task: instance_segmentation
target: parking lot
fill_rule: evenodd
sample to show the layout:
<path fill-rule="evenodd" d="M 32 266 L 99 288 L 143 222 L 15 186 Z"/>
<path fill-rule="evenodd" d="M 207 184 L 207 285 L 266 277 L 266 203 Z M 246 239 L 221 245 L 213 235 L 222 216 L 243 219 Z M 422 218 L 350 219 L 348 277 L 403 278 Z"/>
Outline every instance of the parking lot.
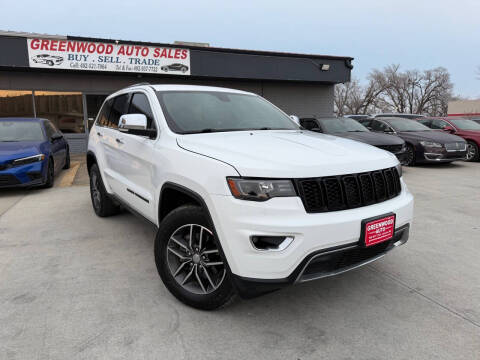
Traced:
<path fill-rule="evenodd" d="M 72 186 L 59 186 L 48 190 L 10 191 L 0 193 L 0 359 L 342 359 L 480 359 L 480 164 L 459 162 L 449 165 L 404 168 L 404 177 L 415 198 L 415 219 L 409 242 L 375 263 L 342 275 L 296 286 L 248 301 L 238 300 L 228 307 L 217 311 L 203 312 L 185 306 L 171 296 L 158 277 L 153 258 L 154 228 L 128 213 L 109 218 L 99 218 L 94 215 L 85 181 L 71 181 Z"/>

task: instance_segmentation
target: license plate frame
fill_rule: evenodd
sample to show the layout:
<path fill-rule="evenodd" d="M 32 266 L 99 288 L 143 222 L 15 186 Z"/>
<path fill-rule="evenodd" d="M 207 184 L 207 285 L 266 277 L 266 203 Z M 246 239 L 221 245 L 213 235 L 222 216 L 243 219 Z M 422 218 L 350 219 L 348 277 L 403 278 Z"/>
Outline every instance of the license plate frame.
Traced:
<path fill-rule="evenodd" d="M 360 245 L 367 248 L 390 240 L 395 236 L 396 214 L 392 212 L 373 217 L 362 220 L 361 225 L 361 234 L 359 242 Z M 379 228 L 377 228 L 382 221 L 386 221 L 389 223 Z M 370 225 L 372 228 L 368 228 Z M 380 230 L 379 232 L 376 230 Z"/>

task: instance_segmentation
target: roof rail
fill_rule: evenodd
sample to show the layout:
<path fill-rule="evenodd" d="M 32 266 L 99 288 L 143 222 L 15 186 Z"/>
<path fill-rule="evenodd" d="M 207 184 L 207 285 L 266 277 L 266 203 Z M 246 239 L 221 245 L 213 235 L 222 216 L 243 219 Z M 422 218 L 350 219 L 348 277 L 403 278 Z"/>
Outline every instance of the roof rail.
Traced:
<path fill-rule="evenodd" d="M 128 88 L 137 86 L 148 85 L 152 85 L 148 82 L 140 82 L 142 83 L 138 83 L 127 86 L 124 88 Z"/>

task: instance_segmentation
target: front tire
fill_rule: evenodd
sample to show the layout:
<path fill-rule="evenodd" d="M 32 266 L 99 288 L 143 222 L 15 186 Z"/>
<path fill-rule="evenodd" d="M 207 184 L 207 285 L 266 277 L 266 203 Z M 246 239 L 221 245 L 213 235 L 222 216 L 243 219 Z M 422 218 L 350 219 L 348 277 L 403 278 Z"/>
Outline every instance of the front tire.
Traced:
<path fill-rule="evenodd" d="M 69 169 L 71 164 L 70 159 L 70 154 L 68 146 L 66 150 L 66 154 L 65 163 L 63 169 Z"/>
<path fill-rule="evenodd" d="M 115 214 L 119 212 L 119 206 L 115 204 L 109 195 L 106 190 L 97 164 L 93 164 L 90 170 L 90 191 L 91 195 L 92 205 L 97 216 L 102 217 L 107 217 Z"/>
<path fill-rule="evenodd" d="M 468 162 L 473 162 L 478 161 L 480 157 L 479 150 L 477 144 L 471 141 L 468 141 L 467 144 L 467 152 L 465 160 Z"/>
<path fill-rule="evenodd" d="M 192 205 L 184 205 L 174 210 L 165 217 L 161 223 L 155 239 L 155 260 L 158 272 L 167 289 L 179 300 L 188 305 L 198 309 L 211 310 L 221 307 L 230 302 L 234 295 L 234 290 L 230 279 L 228 266 L 221 252 L 213 229 L 204 212 L 200 207 Z"/>
<path fill-rule="evenodd" d="M 48 162 L 48 164 L 46 178 L 44 186 L 44 188 L 52 188 L 54 184 L 54 163 L 52 159 L 50 158 Z"/>
<path fill-rule="evenodd" d="M 416 159 L 414 147 L 410 144 L 407 144 L 405 159 L 405 165 L 408 166 L 414 166 L 416 162 Z"/>

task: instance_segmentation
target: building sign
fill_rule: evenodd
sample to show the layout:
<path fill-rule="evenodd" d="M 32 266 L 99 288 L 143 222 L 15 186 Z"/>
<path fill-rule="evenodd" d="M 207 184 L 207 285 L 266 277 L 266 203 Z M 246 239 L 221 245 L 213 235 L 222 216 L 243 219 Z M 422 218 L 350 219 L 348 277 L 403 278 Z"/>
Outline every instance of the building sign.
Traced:
<path fill-rule="evenodd" d="M 158 47 L 127 44 L 117 44 L 69 40 L 41 39 L 28 39 L 28 46 L 29 66 L 36 68 L 79 70 L 121 72 L 146 73 L 156 73 L 178 75 L 190 75 L 190 53 L 188 49 Z"/>

